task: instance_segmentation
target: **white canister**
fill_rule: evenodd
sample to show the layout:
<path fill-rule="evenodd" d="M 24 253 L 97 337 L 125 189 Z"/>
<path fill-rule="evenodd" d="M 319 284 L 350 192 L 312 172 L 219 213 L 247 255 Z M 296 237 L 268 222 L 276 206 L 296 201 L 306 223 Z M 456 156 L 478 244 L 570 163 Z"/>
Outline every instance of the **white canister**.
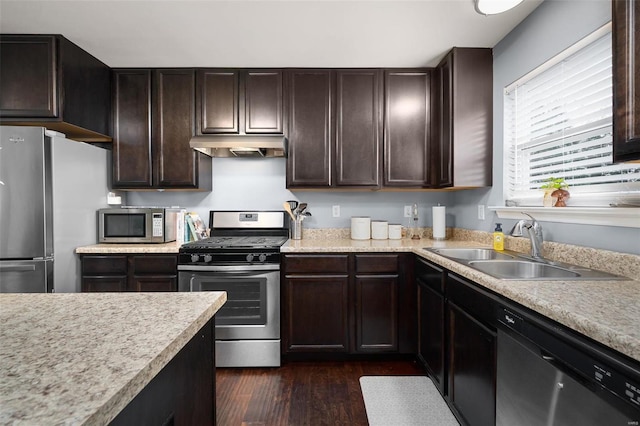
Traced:
<path fill-rule="evenodd" d="M 398 240 L 402 238 L 402 225 L 398 224 L 389 224 L 388 227 L 388 238 L 391 239 Z"/>
<path fill-rule="evenodd" d="M 372 220 L 371 223 L 371 238 L 378 240 L 384 239 L 388 239 L 388 222 L 380 220 Z"/>
<path fill-rule="evenodd" d="M 370 239 L 371 235 L 371 222 L 370 217 L 351 217 L 351 239 L 358 240 L 366 240 Z"/>

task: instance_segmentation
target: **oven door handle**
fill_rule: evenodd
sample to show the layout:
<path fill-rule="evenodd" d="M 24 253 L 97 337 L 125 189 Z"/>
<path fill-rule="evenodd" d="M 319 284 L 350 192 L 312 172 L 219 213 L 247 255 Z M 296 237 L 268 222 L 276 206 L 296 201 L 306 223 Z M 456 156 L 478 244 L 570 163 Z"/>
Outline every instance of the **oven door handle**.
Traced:
<path fill-rule="evenodd" d="M 178 265 L 178 271 L 191 272 L 218 272 L 241 273 L 261 271 L 277 271 L 281 268 L 279 264 L 257 264 L 235 265 L 190 265 Z"/>

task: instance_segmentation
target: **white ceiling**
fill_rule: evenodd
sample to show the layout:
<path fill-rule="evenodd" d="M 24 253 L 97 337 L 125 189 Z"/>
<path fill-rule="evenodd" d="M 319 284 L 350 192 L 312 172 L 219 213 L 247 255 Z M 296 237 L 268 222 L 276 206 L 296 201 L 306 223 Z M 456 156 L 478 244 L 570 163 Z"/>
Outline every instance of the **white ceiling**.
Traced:
<path fill-rule="evenodd" d="M 195 0 L 44 0 L 0 0 L 0 33 L 61 34 L 112 67 L 408 67 L 435 66 L 451 47 L 493 47 L 544 0 L 527 0 L 512 10 L 500 15 L 483 16 L 475 12 L 473 0 L 423 0 L 405 1 L 383 0 L 368 1 L 268 0 Z"/>

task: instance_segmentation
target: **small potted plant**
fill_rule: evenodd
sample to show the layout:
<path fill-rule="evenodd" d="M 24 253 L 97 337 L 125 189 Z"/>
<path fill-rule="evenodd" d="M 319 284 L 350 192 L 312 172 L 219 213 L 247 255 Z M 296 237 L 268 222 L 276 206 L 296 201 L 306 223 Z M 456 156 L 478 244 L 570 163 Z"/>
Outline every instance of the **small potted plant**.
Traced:
<path fill-rule="evenodd" d="M 559 178 L 550 177 L 545 179 L 543 185 L 539 188 L 544 189 L 543 206 L 548 207 L 566 207 L 566 201 L 570 196 L 569 190 L 567 192 L 568 185 L 563 177 Z"/>

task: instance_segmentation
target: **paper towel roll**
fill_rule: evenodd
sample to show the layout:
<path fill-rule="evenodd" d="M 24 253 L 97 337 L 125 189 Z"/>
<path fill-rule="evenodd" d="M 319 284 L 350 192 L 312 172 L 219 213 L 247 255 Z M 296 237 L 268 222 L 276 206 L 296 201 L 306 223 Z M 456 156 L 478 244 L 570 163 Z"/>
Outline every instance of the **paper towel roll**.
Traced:
<path fill-rule="evenodd" d="M 433 235 L 433 239 L 438 240 L 444 240 L 446 236 L 446 206 L 433 206 L 432 210 L 433 214 L 433 226 L 432 231 Z"/>

